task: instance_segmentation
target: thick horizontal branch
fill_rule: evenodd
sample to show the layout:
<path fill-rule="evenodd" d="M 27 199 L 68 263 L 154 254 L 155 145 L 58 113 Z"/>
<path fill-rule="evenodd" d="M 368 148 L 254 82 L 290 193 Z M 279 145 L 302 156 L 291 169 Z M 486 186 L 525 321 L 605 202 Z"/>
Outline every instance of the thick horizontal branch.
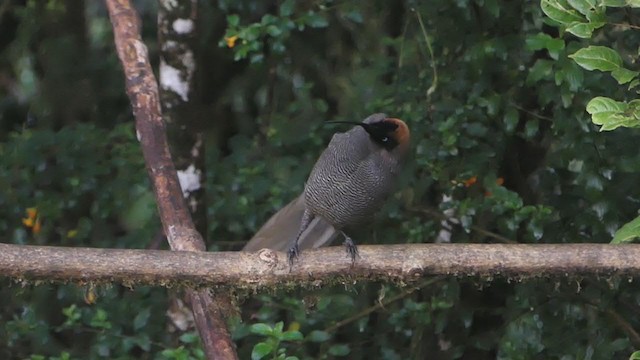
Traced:
<path fill-rule="evenodd" d="M 0 275 L 18 280 L 34 280 L 84 282 L 114 282 L 128 284 L 177 285 L 219 287 L 235 287 L 257 289 L 295 283 L 299 285 L 316 286 L 345 281 L 372 280 L 411 282 L 427 275 L 528 277 L 549 276 L 619 275 L 634 276 L 640 274 L 640 245 L 568 244 L 544 245 L 482 244 L 420 244 L 359 246 L 360 256 L 353 266 L 341 246 L 305 251 L 290 270 L 285 254 L 265 249 L 255 252 L 189 252 L 28 246 L 0 244 Z"/>

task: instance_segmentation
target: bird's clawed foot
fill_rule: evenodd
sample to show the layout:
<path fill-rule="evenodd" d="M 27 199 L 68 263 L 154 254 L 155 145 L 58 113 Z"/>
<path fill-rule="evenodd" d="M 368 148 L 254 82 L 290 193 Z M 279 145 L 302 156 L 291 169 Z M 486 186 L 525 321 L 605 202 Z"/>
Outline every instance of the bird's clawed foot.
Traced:
<path fill-rule="evenodd" d="M 344 244 L 348 255 L 351 259 L 353 265 L 356 259 L 359 255 L 358 250 L 356 245 L 350 237 L 345 237 L 345 239 Z"/>
<path fill-rule="evenodd" d="M 288 260 L 290 268 L 291 271 L 291 269 L 295 260 L 299 257 L 299 248 L 298 244 L 295 244 L 289 249 L 287 254 L 288 256 Z"/>

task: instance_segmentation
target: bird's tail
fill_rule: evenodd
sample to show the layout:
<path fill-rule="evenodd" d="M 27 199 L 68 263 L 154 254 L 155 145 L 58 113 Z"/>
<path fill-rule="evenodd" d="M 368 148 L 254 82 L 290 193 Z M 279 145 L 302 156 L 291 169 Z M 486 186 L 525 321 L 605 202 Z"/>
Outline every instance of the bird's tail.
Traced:
<path fill-rule="evenodd" d="M 266 248 L 278 251 L 287 251 L 298 233 L 305 208 L 304 201 L 304 195 L 301 194 L 276 213 L 269 219 L 243 248 L 244 251 L 255 251 Z M 299 242 L 299 246 L 300 250 L 315 248 L 329 245 L 337 236 L 338 234 L 332 226 L 319 217 L 315 217 L 307 229 L 301 236 Z"/>

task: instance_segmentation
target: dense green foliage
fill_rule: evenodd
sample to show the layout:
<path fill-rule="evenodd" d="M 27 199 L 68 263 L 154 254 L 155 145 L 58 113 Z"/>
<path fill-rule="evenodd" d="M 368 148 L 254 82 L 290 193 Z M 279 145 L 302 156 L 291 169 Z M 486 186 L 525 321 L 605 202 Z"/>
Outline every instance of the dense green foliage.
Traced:
<path fill-rule="evenodd" d="M 360 119 L 377 110 L 405 120 L 412 130 L 413 153 L 395 196 L 378 216 L 367 242 L 433 242 L 441 230 L 441 220 L 429 214 L 451 210 L 461 224 L 451 230 L 450 242 L 496 242 L 543 243 L 610 242 L 616 230 L 636 217 L 640 201 L 637 191 L 640 166 L 634 129 L 598 132 L 609 120 L 635 116 L 636 57 L 640 41 L 637 9 L 594 4 L 625 5 L 616 1 L 563 1 L 435 0 L 427 2 L 244 1 L 201 2 L 197 81 L 200 94 L 193 102 L 207 122 L 207 188 L 210 249 L 230 249 L 215 241 L 248 239 L 270 215 L 299 193 L 310 168 L 335 129 L 321 126 L 324 120 Z M 0 225 L 5 242 L 73 246 L 146 248 L 160 229 L 133 125 L 106 12 L 98 2 L 54 1 L 11 1 L 0 8 Z M 640 329 L 638 286 L 630 279 L 569 279 L 430 279 L 413 292 L 395 285 L 373 284 L 257 295 L 240 301 L 242 319 L 230 319 L 240 358 L 341 358 L 534 359 L 625 359 L 640 346 L 635 329 Z M 165 315 L 174 297 L 164 289 L 111 287 L 105 288 L 4 283 L 0 291 L 0 358 L 203 358 L 195 333 L 176 330 Z M 157 58 L 155 8 L 142 7 L 143 35 L 153 61 Z M 341 323 L 380 302 L 384 307 Z M 501 235 L 492 236 L 472 230 L 471 225 Z M 37 214 L 27 215 L 27 208 L 37 208 Z"/>

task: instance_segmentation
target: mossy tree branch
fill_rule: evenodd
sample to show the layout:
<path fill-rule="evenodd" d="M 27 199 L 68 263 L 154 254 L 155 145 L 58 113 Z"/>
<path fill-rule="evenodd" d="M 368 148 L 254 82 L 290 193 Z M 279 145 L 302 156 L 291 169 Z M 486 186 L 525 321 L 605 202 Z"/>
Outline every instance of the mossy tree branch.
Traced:
<path fill-rule="evenodd" d="M 18 280 L 36 281 L 107 282 L 171 286 L 179 285 L 213 287 L 244 288 L 254 290 L 296 286 L 318 287 L 338 282 L 373 281 L 393 281 L 409 283 L 434 275 L 495 277 L 499 276 L 523 279 L 542 276 L 553 277 L 604 276 L 636 276 L 640 274 L 640 245 L 568 244 L 517 245 L 513 244 L 439 244 L 365 245 L 359 246 L 360 256 L 352 266 L 342 247 L 332 247 L 305 251 L 290 270 L 285 253 L 264 249 L 254 253 L 244 252 L 172 252 L 168 251 L 49 247 L 0 244 L 0 275 Z"/>

